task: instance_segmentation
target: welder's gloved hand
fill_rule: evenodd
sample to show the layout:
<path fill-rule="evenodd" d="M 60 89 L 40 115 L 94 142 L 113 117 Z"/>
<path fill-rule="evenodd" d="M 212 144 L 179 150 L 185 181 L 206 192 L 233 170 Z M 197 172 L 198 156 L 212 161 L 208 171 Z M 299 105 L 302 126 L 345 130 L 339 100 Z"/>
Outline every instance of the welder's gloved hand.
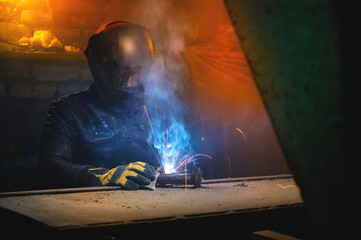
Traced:
<path fill-rule="evenodd" d="M 137 162 L 131 163 L 127 165 L 121 165 L 117 167 L 110 170 L 103 168 L 93 168 L 88 170 L 90 174 L 94 175 L 96 177 L 93 182 L 93 186 L 102 185 L 106 186 L 107 185 L 121 185 L 124 189 L 135 190 L 142 186 L 150 184 L 150 182 L 155 180 L 155 176 L 156 172 L 154 168 L 150 165 L 146 163 L 137 161 Z"/>

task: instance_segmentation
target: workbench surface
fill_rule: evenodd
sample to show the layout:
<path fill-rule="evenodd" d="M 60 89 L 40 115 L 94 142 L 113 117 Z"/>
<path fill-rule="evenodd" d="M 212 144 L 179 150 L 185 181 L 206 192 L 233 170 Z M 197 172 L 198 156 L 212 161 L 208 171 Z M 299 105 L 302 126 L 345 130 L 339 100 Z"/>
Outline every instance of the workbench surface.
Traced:
<path fill-rule="evenodd" d="M 0 196 L 0 207 L 26 216 L 53 228 L 60 229 L 78 228 L 83 227 L 133 223 L 157 221 L 164 219 L 169 220 L 183 218 L 192 218 L 201 216 L 223 214 L 230 214 L 249 210 L 275 208 L 303 203 L 299 190 L 293 178 L 278 178 L 254 181 L 243 181 L 211 183 L 202 184 L 202 188 L 158 188 L 154 191 L 150 190 L 127 191 L 123 190 L 99 191 L 53 194 L 13 196 Z"/>

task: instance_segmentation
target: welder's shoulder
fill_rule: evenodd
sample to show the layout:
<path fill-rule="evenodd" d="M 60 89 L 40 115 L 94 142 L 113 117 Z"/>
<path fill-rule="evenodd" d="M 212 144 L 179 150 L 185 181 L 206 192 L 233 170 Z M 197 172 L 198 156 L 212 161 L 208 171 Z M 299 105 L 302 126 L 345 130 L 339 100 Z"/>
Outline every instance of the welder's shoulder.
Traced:
<path fill-rule="evenodd" d="M 59 97 L 53 100 L 51 103 L 49 111 L 53 110 L 57 111 L 76 112 L 79 107 L 79 105 L 80 107 L 85 100 L 86 102 L 87 95 L 87 91 L 89 90 L 85 90 L 83 91 L 75 92 L 75 93 Z"/>

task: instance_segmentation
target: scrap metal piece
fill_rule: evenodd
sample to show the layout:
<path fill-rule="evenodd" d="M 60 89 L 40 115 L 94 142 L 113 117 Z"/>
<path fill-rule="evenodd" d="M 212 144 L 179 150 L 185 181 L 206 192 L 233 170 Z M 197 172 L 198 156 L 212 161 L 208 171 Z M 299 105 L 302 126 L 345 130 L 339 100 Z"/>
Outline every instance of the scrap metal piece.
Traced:
<path fill-rule="evenodd" d="M 199 164 L 200 163 L 194 162 L 192 173 L 184 174 L 176 174 L 178 173 L 172 174 L 160 174 L 157 180 L 157 186 L 161 187 L 165 187 L 175 185 L 193 185 L 194 188 L 198 188 L 201 187 L 201 183 L 203 175 L 203 171 Z"/>
<path fill-rule="evenodd" d="M 143 188 L 152 189 L 150 190 L 155 190 L 156 188 L 156 183 L 159 175 L 160 175 L 157 171 L 155 175 L 155 180 L 153 181 L 149 184 L 145 186 L 140 186 Z"/>

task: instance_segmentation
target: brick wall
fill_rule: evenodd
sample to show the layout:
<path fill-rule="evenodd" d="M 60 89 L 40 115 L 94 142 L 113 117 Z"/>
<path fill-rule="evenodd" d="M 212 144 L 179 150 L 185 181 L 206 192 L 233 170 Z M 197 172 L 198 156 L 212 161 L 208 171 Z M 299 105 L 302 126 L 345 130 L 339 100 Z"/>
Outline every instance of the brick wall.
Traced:
<path fill-rule="evenodd" d="M 78 55 L 59 55 L 43 53 L 36 54 L 0 54 L 0 144 L 0 157 L 3 164 L 7 162 L 12 162 L 27 156 L 34 156 L 37 154 L 42 124 L 45 118 L 48 107 L 52 99 L 87 88 L 92 83 L 92 78 L 85 58 Z"/>
<path fill-rule="evenodd" d="M 52 8 L 52 22 L 51 32 L 65 45 L 77 45 L 84 49 L 90 36 L 96 31 L 98 27 L 107 22 L 117 20 L 124 20 L 129 19 L 126 15 L 129 10 L 128 1 L 106 0 L 108 1 L 100 0 L 94 0 L 90 1 L 84 0 L 77 0 L 76 2 L 72 0 L 50 0 L 50 4 Z"/>

